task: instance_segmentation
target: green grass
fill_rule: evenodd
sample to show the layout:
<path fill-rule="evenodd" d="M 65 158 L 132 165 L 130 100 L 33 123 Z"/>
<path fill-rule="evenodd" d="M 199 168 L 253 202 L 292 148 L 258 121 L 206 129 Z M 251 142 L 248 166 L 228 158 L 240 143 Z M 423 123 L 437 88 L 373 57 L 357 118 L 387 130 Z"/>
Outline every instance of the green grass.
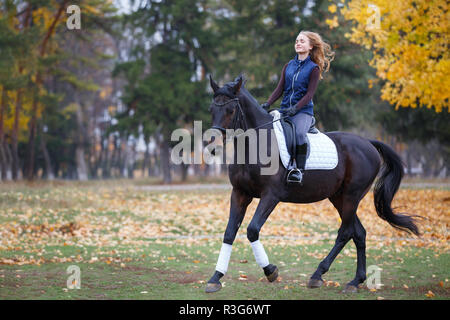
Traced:
<path fill-rule="evenodd" d="M 347 244 L 348 254 L 341 253 L 333 264 L 328 273 L 323 276 L 325 280 L 334 282 L 333 286 L 324 286 L 319 289 L 307 289 L 306 283 L 320 261 L 320 257 L 324 257 L 332 246 L 331 240 L 303 246 L 285 245 L 271 245 L 269 240 L 262 240 L 272 263 L 278 265 L 281 279 L 274 283 L 268 283 L 261 269 L 256 265 L 250 246 L 246 240 L 238 239 L 233 246 L 233 251 L 228 273 L 222 278 L 223 287 L 221 291 L 208 295 L 204 291 L 205 284 L 214 271 L 221 240 L 199 240 L 183 245 L 181 240 L 174 241 L 149 241 L 143 246 L 131 254 L 128 246 L 105 247 L 100 249 L 95 247 L 57 246 L 47 246 L 42 258 L 49 259 L 54 256 L 73 257 L 73 261 L 65 263 L 44 263 L 39 266 L 33 265 L 12 266 L 4 265 L 0 267 L 0 299 L 195 299 L 364 299 L 376 299 L 380 297 L 387 299 L 428 299 L 425 295 L 430 289 L 435 295 L 434 299 L 449 299 L 448 271 L 450 266 L 450 257 L 448 253 L 436 254 L 436 250 L 420 248 L 410 248 L 397 254 L 385 253 L 383 251 L 395 252 L 395 248 L 371 249 L 368 242 L 367 265 L 376 265 L 381 268 L 381 282 L 384 286 L 375 292 L 369 291 L 366 286 L 362 286 L 357 294 L 341 294 L 345 284 L 353 278 L 356 265 L 352 244 Z M 81 271 L 81 289 L 67 289 L 67 280 L 69 276 L 66 272 L 69 265 L 77 265 Z M 99 258 L 111 256 L 112 262 L 101 261 L 89 263 L 85 260 L 94 255 Z M 20 254 L 27 256 L 33 255 L 25 252 L 14 252 L 11 256 Z M 245 281 L 240 280 L 240 273 L 247 276 Z M 443 288 L 439 284 L 440 280 L 444 282 Z M 8 251 L 2 254 L 8 258 Z"/>
<path fill-rule="evenodd" d="M 245 236 L 245 229 L 252 215 L 245 218 L 234 244 L 228 272 L 222 279 L 223 288 L 218 293 L 206 294 L 204 289 L 215 268 L 226 224 L 229 190 L 150 191 L 137 189 L 144 181 L 105 181 L 92 182 L 10 183 L 0 185 L 0 299 L 192 299 L 196 300 L 259 299 L 315 300 L 332 299 L 443 299 L 450 299 L 450 255 L 446 238 L 446 216 L 437 216 L 429 225 L 441 224 L 429 230 L 428 234 L 442 230 L 443 238 L 432 237 L 430 243 L 424 242 L 387 240 L 382 242 L 367 240 L 367 266 L 375 265 L 381 268 L 381 289 L 372 292 L 363 284 L 357 294 L 342 294 L 345 284 L 354 278 L 356 267 L 356 248 L 350 241 L 323 277 L 328 283 L 320 289 L 307 289 L 306 284 L 320 262 L 332 248 L 338 227 L 335 220 L 309 218 L 305 221 L 292 217 L 269 220 L 261 233 L 261 240 L 272 263 L 279 267 L 280 279 L 272 284 L 267 281 L 262 270 L 256 263 L 249 243 Z M 74 221 L 90 230 L 86 236 L 74 236 L 67 232 L 47 233 L 49 228 L 59 228 Z M 66 284 L 69 276 L 66 271 L 73 264 L 81 269 L 81 289 L 68 289 Z M 282 226 L 296 227 L 299 231 L 299 239 L 292 239 L 279 233 L 275 236 L 265 236 L 270 230 Z M 449 195 L 441 192 L 434 203 L 444 204 Z M 130 233 L 120 233 L 124 227 L 130 227 Z M 138 228 L 147 225 L 156 228 L 147 230 Z M 155 232 L 157 225 L 167 229 Z M 446 213 L 444 206 L 436 214 Z M 435 297 L 425 296 L 430 290 Z M 204 229 L 200 223 L 208 219 Z M 246 275 L 245 281 L 240 278 L 240 273 Z M 310 239 L 300 239 L 306 233 Z M 21 230 L 13 234 L 10 229 Z"/>

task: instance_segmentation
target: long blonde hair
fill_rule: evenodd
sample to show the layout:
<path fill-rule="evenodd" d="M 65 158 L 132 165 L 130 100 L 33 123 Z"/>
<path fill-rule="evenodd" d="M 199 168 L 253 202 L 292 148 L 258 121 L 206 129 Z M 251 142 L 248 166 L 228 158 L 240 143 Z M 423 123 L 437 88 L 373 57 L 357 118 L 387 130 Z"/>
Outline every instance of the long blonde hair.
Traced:
<path fill-rule="evenodd" d="M 335 56 L 335 52 L 331 50 L 331 46 L 329 44 L 322 40 L 321 36 L 317 33 L 309 31 L 301 31 L 300 33 L 308 37 L 310 44 L 314 47 L 310 51 L 311 60 L 319 66 L 320 70 L 320 79 L 323 79 L 322 74 L 329 71 L 331 61 L 333 61 Z"/>

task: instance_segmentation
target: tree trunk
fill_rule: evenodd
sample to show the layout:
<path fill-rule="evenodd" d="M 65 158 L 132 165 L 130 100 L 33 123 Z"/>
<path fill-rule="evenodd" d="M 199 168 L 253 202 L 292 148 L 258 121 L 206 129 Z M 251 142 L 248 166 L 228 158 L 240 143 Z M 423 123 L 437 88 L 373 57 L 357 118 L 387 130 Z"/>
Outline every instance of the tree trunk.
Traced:
<path fill-rule="evenodd" d="M 6 164 L 5 178 L 2 180 L 12 180 L 12 156 L 10 148 L 8 144 L 6 143 L 5 142 L 2 146 L 2 148 Z"/>
<path fill-rule="evenodd" d="M 78 179 L 82 181 L 88 180 L 88 171 L 85 159 L 84 144 L 83 131 L 84 133 L 83 116 L 83 112 L 82 107 L 80 101 L 76 101 L 77 105 L 77 130 L 78 128 L 77 137 L 77 142 L 75 159 L 76 161 Z M 80 100 L 77 97 L 76 100 Z"/>
<path fill-rule="evenodd" d="M 92 153 L 94 156 L 94 161 L 92 165 L 90 166 L 91 168 L 91 176 L 93 179 L 97 179 L 98 177 L 98 170 L 100 166 L 102 159 L 102 149 L 100 146 L 100 150 L 99 154 L 98 154 L 97 149 L 97 143 L 96 141 L 93 145 L 92 149 Z M 98 157 L 97 158 L 97 153 L 98 155 Z"/>
<path fill-rule="evenodd" d="M 32 108 L 31 112 L 32 116 L 29 125 L 29 137 L 26 154 L 27 154 L 26 159 L 25 175 L 28 180 L 33 180 L 34 176 L 35 144 L 36 131 L 37 121 L 38 95 L 38 90 L 36 87 L 33 97 Z"/>
<path fill-rule="evenodd" d="M 160 143 L 161 155 L 161 167 L 163 175 L 163 182 L 166 184 L 170 184 L 172 181 L 170 167 L 170 162 L 169 145 L 165 136 L 163 135 Z"/>
<path fill-rule="evenodd" d="M 6 180 L 7 164 L 6 157 L 3 146 L 5 144 L 1 143 L 0 144 L 0 168 L 1 174 L 0 179 L 1 181 L 5 181 Z"/>
<path fill-rule="evenodd" d="M 128 146 L 128 144 L 126 144 L 127 148 L 126 149 L 126 164 L 128 175 L 126 176 L 130 179 L 133 179 L 134 177 L 135 157 L 135 144 L 131 145 L 133 146 Z"/>
<path fill-rule="evenodd" d="M 102 141 L 102 152 L 104 152 L 104 155 L 102 165 L 102 178 L 108 178 L 110 177 L 109 158 L 109 136 L 106 137 L 106 148 L 105 145 L 104 147 L 105 141 Z"/>
<path fill-rule="evenodd" d="M 120 141 L 115 134 L 114 136 L 113 134 L 113 151 L 110 160 L 110 174 L 112 177 L 116 175 L 114 175 L 115 168 L 119 167 L 118 166 L 118 163 L 117 158 L 120 158 Z M 120 166 L 119 169 L 120 171 Z"/>
<path fill-rule="evenodd" d="M 6 180 L 7 162 L 7 161 L 3 146 L 4 146 L 4 132 L 3 128 L 4 118 L 4 112 L 6 108 L 6 99 L 7 97 L 6 90 L 3 86 L 2 91 L 0 106 L 0 160 L 1 180 Z"/>
<path fill-rule="evenodd" d="M 37 120 L 38 98 L 40 85 L 42 84 L 42 79 L 40 70 L 38 70 L 36 76 L 32 107 L 31 113 L 31 117 L 29 129 L 29 139 L 27 147 L 27 164 L 25 172 L 28 180 L 32 180 L 34 177 L 35 143 Z M 56 14 L 52 22 L 48 28 L 47 32 L 41 44 L 39 54 L 41 58 L 45 56 L 47 44 L 53 33 L 57 25 L 60 18 L 63 14 L 65 8 L 69 0 L 64 0 L 60 5 Z"/>
<path fill-rule="evenodd" d="M 180 164 L 181 168 L 181 179 L 184 183 L 187 179 L 187 175 L 189 166 L 189 164 L 186 164 L 182 163 Z"/>
<path fill-rule="evenodd" d="M 47 180 L 53 180 L 55 179 L 54 174 L 51 163 L 51 160 L 47 149 L 45 139 L 43 131 L 41 135 L 40 144 L 41 150 L 43 154 L 45 165 L 45 171 Z"/>
<path fill-rule="evenodd" d="M 14 123 L 11 137 L 12 153 L 12 176 L 13 180 L 17 180 L 18 178 L 18 172 L 20 167 L 18 153 L 18 139 L 19 121 L 21 109 L 22 101 L 22 89 L 18 89 L 15 110 Z"/>
<path fill-rule="evenodd" d="M 407 173 L 410 177 L 412 174 L 412 162 L 411 151 L 409 147 L 406 151 L 406 157 L 407 169 Z"/>
<path fill-rule="evenodd" d="M 146 177 L 145 176 L 145 172 L 147 167 L 150 167 L 149 160 L 150 160 L 149 153 L 149 137 L 144 137 L 144 139 L 146 146 L 145 150 L 143 163 L 142 168 L 142 178 Z"/>

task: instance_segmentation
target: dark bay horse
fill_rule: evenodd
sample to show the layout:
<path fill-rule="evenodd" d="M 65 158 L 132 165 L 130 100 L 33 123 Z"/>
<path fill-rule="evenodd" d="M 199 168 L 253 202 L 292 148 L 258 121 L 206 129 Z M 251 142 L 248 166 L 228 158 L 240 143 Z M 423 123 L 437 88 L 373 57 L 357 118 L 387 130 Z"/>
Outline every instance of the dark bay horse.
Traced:
<path fill-rule="evenodd" d="M 391 207 L 391 202 L 398 189 L 404 173 L 401 159 L 391 148 L 382 142 L 366 139 L 351 133 L 339 132 L 327 132 L 326 135 L 335 143 L 338 156 L 338 164 L 333 170 L 305 170 L 302 184 L 286 184 L 287 170 L 280 164 L 276 174 L 268 175 L 261 175 L 261 163 L 251 164 L 228 164 L 228 171 L 232 188 L 229 218 L 215 272 L 207 284 L 205 292 L 214 292 L 221 289 L 220 279 L 226 273 L 231 253 L 231 248 L 248 206 L 253 198 L 261 198 L 247 230 L 247 237 L 251 244 L 257 262 L 263 269 L 264 273 L 271 283 L 278 278 L 278 268 L 270 263 L 262 245 L 259 241 L 259 232 L 271 213 L 279 202 L 308 203 L 329 199 L 340 215 L 341 223 L 335 243 L 329 254 L 320 264 L 309 280 L 308 288 L 319 288 L 323 283 L 322 275 L 328 271 L 333 261 L 350 239 L 354 241 L 357 251 L 357 268 L 355 278 L 346 285 L 345 292 L 356 292 L 358 285 L 366 281 L 366 246 L 365 242 L 366 232 L 357 215 L 357 209 L 360 202 L 370 189 L 381 169 L 381 175 L 374 186 L 374 202 L 377 214 L 395 228 L 420 235 L 414 216 L 395 213 Z M 210 108 L 212 116 L 212 127 L 224 131 L 231 128 L 268 130 L 269 136 L 273 119 L 271 115 L 259 105 L 243 85 L 243 77 L 239 76 L 236 80 L 219 87 L 210 77 L 210 84 L 214 92 L 214 98 Z M 270 136 L 267 143 L 271 143 Z"/>

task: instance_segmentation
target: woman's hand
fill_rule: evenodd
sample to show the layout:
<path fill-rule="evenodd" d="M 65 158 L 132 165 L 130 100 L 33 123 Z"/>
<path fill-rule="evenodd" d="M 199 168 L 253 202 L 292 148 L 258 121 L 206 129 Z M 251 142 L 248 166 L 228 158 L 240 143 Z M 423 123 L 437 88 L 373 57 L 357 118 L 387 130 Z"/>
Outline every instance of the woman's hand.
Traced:
<path fill-rule="evenodd" d="M 286 115 L 291 116 L 295 115 L 297 111 L 297 108 L 294 106 L 292 107 L 280 110 L 280 112 L 281 112 Z"/>
<path fill-rule="evenodd" d="M 267 111 L 269 110 L 270 106 L 267 102 L 264 103 L 260 106 Z"/>

